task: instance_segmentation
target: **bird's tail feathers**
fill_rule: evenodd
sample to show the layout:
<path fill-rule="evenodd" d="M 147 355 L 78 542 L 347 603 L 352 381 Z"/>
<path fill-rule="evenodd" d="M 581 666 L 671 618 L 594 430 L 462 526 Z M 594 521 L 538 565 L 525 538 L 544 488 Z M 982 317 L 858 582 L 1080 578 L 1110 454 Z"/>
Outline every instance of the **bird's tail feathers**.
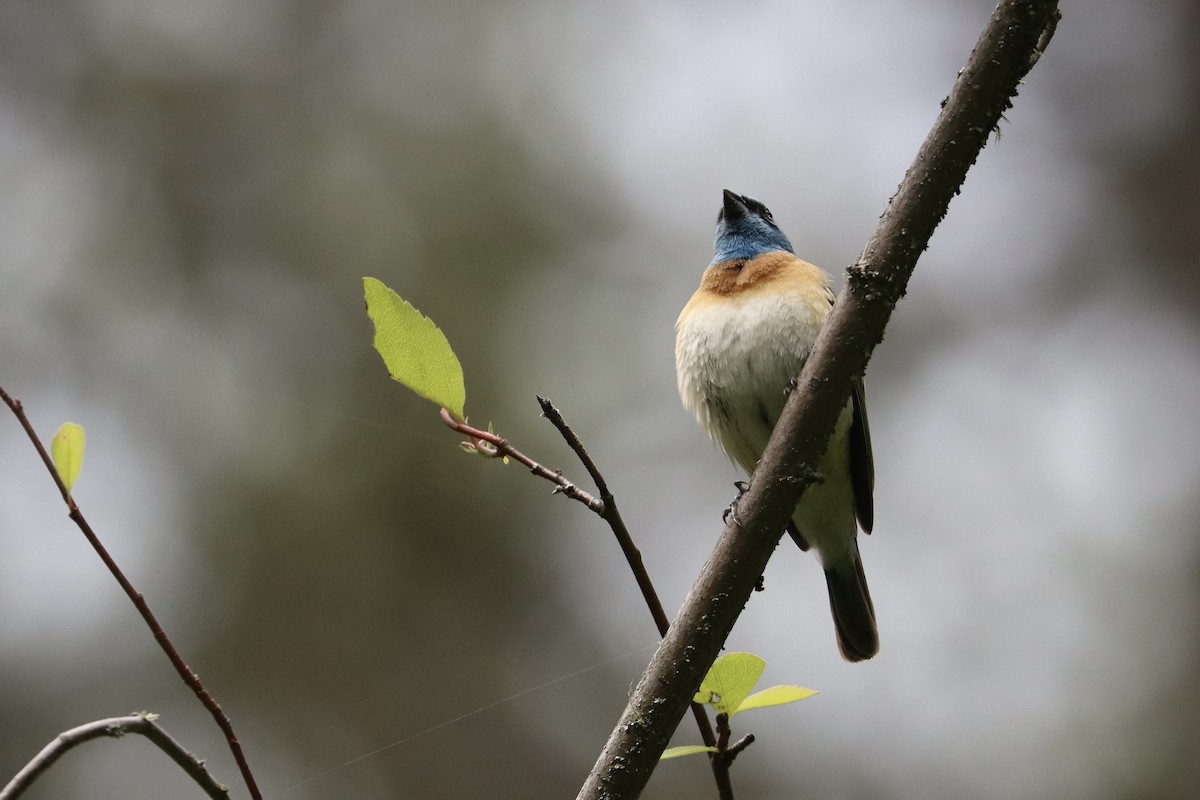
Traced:
<path fill-rule="evenodd" d="M 841 564 L 825 567 L 825 574 L 831 609 L 836 630 L 839 649 L 843 657 L 850 662 L 859 662 L 870 658 L 878 652 L 879 642 L 873 605 L 867 585 L 861 559 L 856 551 L 851 560 Z"/>

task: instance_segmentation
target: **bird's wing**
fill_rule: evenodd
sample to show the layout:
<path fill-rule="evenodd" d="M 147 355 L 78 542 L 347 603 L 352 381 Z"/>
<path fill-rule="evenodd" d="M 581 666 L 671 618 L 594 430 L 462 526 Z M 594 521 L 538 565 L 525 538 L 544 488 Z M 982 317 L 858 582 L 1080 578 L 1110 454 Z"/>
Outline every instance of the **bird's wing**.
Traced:
<path fill-rule="evenodd" d="M 850 463 L 851 481 L 854 495 L 856 516 L 863 531 L 869 534 L 873 526 L 873 504 L 874 472 L 873 457 L 866 406 L 865 389 L 862 378 L 857 378 L 853 381 L 851 396 L 853 407 L 853 415 L 850 433 Z"/>

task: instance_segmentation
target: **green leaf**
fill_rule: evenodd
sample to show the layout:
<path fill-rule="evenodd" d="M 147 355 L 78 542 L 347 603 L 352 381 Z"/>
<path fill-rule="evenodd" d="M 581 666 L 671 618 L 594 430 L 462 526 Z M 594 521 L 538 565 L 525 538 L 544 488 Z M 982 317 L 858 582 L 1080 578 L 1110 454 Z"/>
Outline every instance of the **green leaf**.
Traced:
<path fill-rule="evenodd" d="M 792 685 L 779 685 L 757 692 L 744 699 L 740 705 L 734 713 L 755 709 L 791 703 L 806 699 L 818 693 L 814 690 Z"/>
<path fill-rule="evenodd" d="M 66 422 L 58 429 L 51 443 L 51 454 L 56 471 L 69 493 L 72 489 L 80 472 L 84 450 L 85 442 L 84 429 L 78 424 Z"/>
<path fill-rule="evenodd" d="M 669 748 L 661 755 L 660 760 L 665 760 L 694 754 L 710 752 L 717 752 L 717 748 L 709 746 L 692 745 Z"/>
<path fill-rule="evenodd" d="M 373 345 L 382 357 L 391 377 L 423 397 L 448 410 L 457 421 L 464 421 L 465 389 L 461 365 L 446 338 L 435 324 L 384 284 L 367 276 L 363 281 L 367 311 L 375 326 Z"/>
<path fill-rule="evenodd" d="M 743 702 L 753 689 L 765 667 L 765 661 L 758 656 L 748 653 L 729 653 L 717 660 L 710 669 L 694 698 L 696 702 L 713 705 L 718 713 L 724 713 L 731 716 L 737 712 Z"/>

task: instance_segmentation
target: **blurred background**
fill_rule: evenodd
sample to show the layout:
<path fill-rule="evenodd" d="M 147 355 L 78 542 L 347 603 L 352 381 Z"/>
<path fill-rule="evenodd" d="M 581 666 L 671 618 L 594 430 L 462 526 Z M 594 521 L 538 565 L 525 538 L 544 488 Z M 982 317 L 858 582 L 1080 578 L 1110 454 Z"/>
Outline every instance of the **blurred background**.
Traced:
<path fill-rule="evenodd" d="M 723 187 L 763 198 L 804 257 L 839 275 L 857 256 L 992 10 L 992 1 L 664 3 L 12 0 L 0 9 L 0 386 L 22 399 L 43 438 L 66 419 L 85 425 L 89 441 L 77 501 L 231 717 L 268 798 L 572 797 L 593 763 L 657 637 L 607 527 L 516 467 L 465 457 L 430 405 L 389 380 L 372 347 L 359 279 L 378 276 L 441 324 L 465 366 L 471 421 L 489 422 L 536 458 L 582 482 L 586 475 L 538 412 L 535 392 L 556 402 L 606 472 L 668 609 L 675 610 L 707 555 L 738 476 L 680 407 L 673 380 L 673 323 L 708 259 Z M 728 645 L 766 658 L 764 685 L 799 682 L 822 693 L 805 703 L 737 718 L 759 741 L 736 762 L 739 798 L 1167 798 L 1199 795 L 1200 499 L 1200 247 L 1200 11 L 1184 0 L 1063 2 L 1064 22 L 925 254 L 868 373 L 877 467 L 876 533 L 862 546 L 884 643 L 877 659 L 852 667 L 838 658 L 820 571 L 809 556 L 781 547 Z M 0 420 L 0 774 L 6 780 L 60 730 L 94 719 L 148 708 L 242 798 L 247 795 L 221 737 L 74 526 L 15 420 Z M 147 741 L 91 744 L 62 760 L 29 797 L 155 798 L 201 796 Z M 686 758 L 659 768 L 646 797 L 715 797 L 706 765 Z M 686 718 L 675 743 L 699 741 Z"/>

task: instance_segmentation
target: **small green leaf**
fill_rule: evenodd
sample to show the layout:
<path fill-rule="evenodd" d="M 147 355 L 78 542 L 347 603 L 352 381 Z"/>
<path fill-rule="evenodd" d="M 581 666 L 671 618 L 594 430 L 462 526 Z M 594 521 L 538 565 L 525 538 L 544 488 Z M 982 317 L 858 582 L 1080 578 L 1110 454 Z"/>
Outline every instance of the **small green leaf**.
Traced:
<path fill-rule="evenodd" d="M 375 326 L 373 345 L 383 359 L 391 377 L 423 397 L 448 410 L 456 420 L 464 422 L 465 389 L 461 365 L 445 336 L 435 324 L 383 283 L 367 276 L 363 281 L 367 311 Z"/>
<path fill-rule="evenodd" d="M 755 709 L 791 703 L 806 699 L 816 694 L 816 691 L 793 685 L 779 685 L 755 693 L 746 698 L 734 713 Z"/>
<path fill-rule="evenodd" d="M 670 748 L 664 751 L 659 760 L 665 760 L 694 754 L 710 752 L 717 752 L 717 748 L 709 746 L 693 745 L 689 746 L 682 746 Z"/>
<path fill-rule="evenodd" d="M 713 705 L 718 713 L 724 713 L 731 716 L 737 712 L 743 702 L 753 689 L 765 667 L 765 661 L 758 656 L 748 653 L 729 653 L 717 660 L 710 669 L 694 698 L 696 702 Z"/>
<path fill-rule="evenodd" d="M 67 422 L 60 427 L 54 436 L 51 446 L 52 459 L 59 476 L 69 493 L 72 489 L 80 472 L 84 450 L 85 442 L 84 429 L 78 424 Z"/>

